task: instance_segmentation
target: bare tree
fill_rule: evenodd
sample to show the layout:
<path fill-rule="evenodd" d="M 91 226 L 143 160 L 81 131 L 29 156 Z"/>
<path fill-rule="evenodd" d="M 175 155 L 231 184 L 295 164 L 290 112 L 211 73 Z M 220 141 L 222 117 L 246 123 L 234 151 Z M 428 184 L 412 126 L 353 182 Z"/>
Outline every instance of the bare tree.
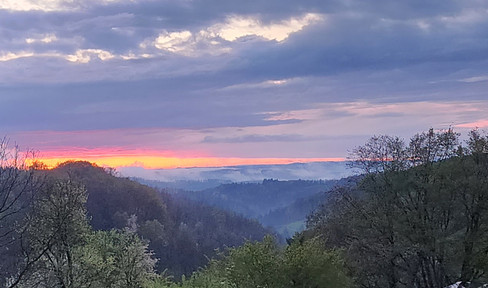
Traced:
<path fill-rule="evenodd" d="M 34 153 L 31 151 L 21 151 L 17 145 L 11 145 L 7 137 L 5 137 L 0 140 L 0 259 L 0 287 L 4 284 L 5 278 L 13 274 L 18 274 L 21 261 L 18 254 L 22 254 L 23 228 L 25 225 L 25 217 L 43 183 L 43 178 L 31 164 L 34 163 Z"/>

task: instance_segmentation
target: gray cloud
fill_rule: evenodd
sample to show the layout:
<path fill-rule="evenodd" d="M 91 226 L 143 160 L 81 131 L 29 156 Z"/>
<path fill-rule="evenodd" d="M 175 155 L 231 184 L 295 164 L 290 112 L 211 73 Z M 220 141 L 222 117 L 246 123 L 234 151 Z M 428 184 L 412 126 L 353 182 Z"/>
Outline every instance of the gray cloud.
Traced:
<path fill-rule="evenodd" d="M 91 6 L 76 12 L 12 12 L 0 11 L 0 31 L 3 50 L 11 52 L 30 50 L 40 53 L 51 51 L 67 54 L 75 53 L 79 49 L 102 49 L 114 54 L 153 52 L 142 51 L 140 45 L 144 40 L 155 39 L 161 31 L 178 31 L 187 30 L 196 33 L 226 19 L 230 15 L 255 15 L 265 23 L 284 20 L 307 12 L 322 13 L 327 19 L 321 24 L 313 25 L 293 35 L 283 43 L 254 40 L 249 42 L 227 43 L 234 51 L 229 55 L 212 59 L 209 63 L 218 65 L 207 68 L 218 76 L 233 74 L 242 82 L 319 75 L 328 75 L 361 69 L 385 70 L 426 63 L 463 62 L 486 61 L 488 22 L 485 11 L 487 6 L 484 2 L 434 1 L 430 4 L 416 1 L 376 1 L 374 6 L 360 1 L 349 1 L 347 6 L 340 1 L 306 1 L 298 4 L 294 1 L 257 1 L 253 3 L 238 1 L 190 1 L 142 1 L 119 4 Z M 90 70 L 103 74 L 102 78 L 115 69 L 119 81 L 131 76 L 144 78 L 151 73 L 157 77 L 176 63 L 185 67 L 193 67 L 194 61 L 186 60 L 170 54 L 165 56 L 159 55 L 153 62 L 159 64 L 148 67 L 135 61 L 112 61 L 99 65 L 94 61 L 88 64 Z M 50 43 L 25 44 L 25 38 L 54 33 L 59 39 Z M 54 78 L 50 81 L 94 81 L 91 77 L 76 69 L 70 79 Z M 56 68 L 70 73 L 70 63 L 57 63 Z M 56 60 L 43 58 L 43 62 L 56 62 Z M 120 66 L 131 67 L 125 71 L 120 71 Z M 31 66 L 35 64 L 27 61 L 24 65 Z"/>
<path fill-rule="evenodd" d="M 433 19 L 384 19 L 374 15 L 365 14 L 360 16 L 334 15 L 325 24 L 309 27 L 303 32 L 291 36 L 289 40 L 281 45 L 271 45 L 257 49 L 250 49 L 243 52 L 246 56 L 237 61 L 230 71 L 244 75 L 251 75 L 265 79 L 271 77 L 285 78 L 318 75 L 328 75 L 359 70 L 381 70 L 402 69 L 409 66 L 426 64 L 433 65 L 456 62 L 468 65 L 488 59 L 488 45 L 484 40 L 488 35 L 488 18 L 485 11 L 478 15 L 473 11 L 460 16 L 468 19 L 445 19 L 441 17 Z M 481 19 L 473 19 L 471 23 L 469 17 L 477 17 Z"/>
<path fill-rule="evenodd" d="M 284 141 L 288 142 L 295 141 L 310 141 L 310 138 L 305 138 L 300 135 L 245 135 L 238 137 L 224 137 L 220 138 L 211 136 L 206 136 L 203 141 L 203 143 L 233 143 L 254 142 L 279 142 Z"/>

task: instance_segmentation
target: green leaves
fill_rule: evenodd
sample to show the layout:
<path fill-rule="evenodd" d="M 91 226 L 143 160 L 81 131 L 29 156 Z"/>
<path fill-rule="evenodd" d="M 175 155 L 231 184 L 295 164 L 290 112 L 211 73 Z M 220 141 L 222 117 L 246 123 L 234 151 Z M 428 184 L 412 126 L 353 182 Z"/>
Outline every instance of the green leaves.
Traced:
<path fill-rule="evenodd" d="M 247 242 L 242 247 L 234 249 L 230 249 L 227 256 L 224 261 L 225 265 L 225 275 L 227 279 L 238 287 L 246 288 L 259 287 L 277 287 L 276 285 L 282 282 L 281 277 L 280 268 L 281 256 L 277 246 L 272 237 L 266 236 L 262 242 Z"/>
<path fill-rule="evenodd" d="M 86 276 L 86 281 L 90 281 L 93 287 L 141 287 L 148 280 L 156 276 L 153 270 L 156 260 L 150 257 L 153 255 L 147 250 L 147 244 L 138 238 L 136 234 L 125 231 L 109 230 L 111 231 L 97 231 L 90 233 L 87 237 L 86 244 L 81 247 L 79 251 L 80 257 L 80 264 L 83 268 Z"/>
<path fill-rule="evenodd" d="M 241 247 L 228 249 L 227 253 L 223 254 L 221 260 L 214 260 L 204 269 L 193 274 L 191 278 L 182 282 L 182 287 L 189 288 L 202 287 L 269 288 L 296 287 L 326 287 L 330 288 L 339 287 L 351 287 L 352 282 L 345 273 L 344 264 L 340 251 L 326 250 L 323 242 L 316 238 L 305 241 L 294 240 L 286 249 L 280 248 L 271 236 L 267 236 L 260 242 L 248 242 Z"/>
<path fill-rule="evenodd" d="M 325 242 L 317 237 L 304 241 L 295 240 L 287 247 L 284 254 L 283 269 L 283 273 L 288 284 L 287 287 L 351 287 L 352 282 L 346 274 L 344 267 L 344 261 L 342 257 L 342 253 L 338 250 L 332 250 L 326 249 Z"/>
<path fill-rule="evenodd" d="M 30 246 L 30 254 L 39 256 L 39 260 L 33 268 L 30 277 L 26 281 L 28 287 L 32 283 L 38 283 L 47 287 L 80 287 L 79 278 L 82 273 L 77 265 L 75 252 L 79 246 L 83 245 L 85 235 L 90 230 L 86 216 L 85 204 L 86 200 L 86 190 L 81 186 L 71 182 L 58 180 L 48 184 L 42 196 L 35 204 L 26 228 Z"/>

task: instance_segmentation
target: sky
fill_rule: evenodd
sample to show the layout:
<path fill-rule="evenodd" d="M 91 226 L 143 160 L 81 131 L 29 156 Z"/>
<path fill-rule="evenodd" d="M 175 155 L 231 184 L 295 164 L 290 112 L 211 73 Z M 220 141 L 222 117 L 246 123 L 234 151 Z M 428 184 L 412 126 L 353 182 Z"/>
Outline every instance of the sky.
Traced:
<path fill-rule="evenodd" d="M 196 167 L 343 160 L 354 147 L 363 143 L 372 135 L 387 134 L 406 138 L 430 128 L 443 129 L 450 127 L 461 133 L 473 128 L 488 128 L 488 0 L 397 0 L 328 0 L 280 1 L 188 0 L 0 0 L 0 133 L 24 147 L 38 151 L 38 157 L 50 165 L 69 159 L 83 159 L 114 167 L 133 166 L 149 168 Z"/>

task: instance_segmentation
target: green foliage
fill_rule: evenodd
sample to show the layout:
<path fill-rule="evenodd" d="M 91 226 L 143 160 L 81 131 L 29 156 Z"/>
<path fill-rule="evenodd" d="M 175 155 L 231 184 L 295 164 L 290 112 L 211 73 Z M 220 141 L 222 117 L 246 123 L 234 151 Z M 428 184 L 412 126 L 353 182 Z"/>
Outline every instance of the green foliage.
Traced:
<path fill-rule="evenodd" d="M 190 279 L 183 279 L 180 287 L 187 288 L 233 287 L 238 288 L 249 288 L 262 287 L 270 288 L 293 287 L 331 287 L 351 287 L 351 282 L 345 272 L 341 254 L 337 251 L 326 250 L 322 242 L 317 239 L 302 241 L 296 240 L 284 250 L 279 247 L 271 236 L 267 236 L 260 242 L 248 242 L 241 247 L 228 249 L 222 256 L 220 260 L 214 260 L 204 269 L 194 273 Z"/>
<path fill-rule="evenodd" d="M 317 237 L 306 241 L 294 240 L 286 249 L 284 255 L 283 270 L 282 272 L 286 280 L 286 287 L 342 287 L 352 287 L 352 282 L 346 274 L 344 267 L 344 261 L 341 252 L 337 250 L 329 250 L 325 249 L 325 243 Z"/>
<path fill-rule="evenodd" d="M 28 222 L 27 232 L 31 251 L 35 251 L 40 256 L 31 268 L 29 274 L 20 282 L 19 287 L 60 287 L 67 288 L 71 287 L 130 288 L 142 287 L 145 282 L 156 276 L 153 271 L 155 260 L 151 258 L 152 254 L 148 252 L 147 245 L 134 233 L 128 230 L 120 231 L 92 231 L 87 219 L 85 206 L 87 195 L 84 187 L 74 183 L 70 180 L 54 180 L 47 187 L 43 197 L 38 200 Z"/>
<path fill-rule="evenodd" d="M 237 287 L 230 282 L 225 276 L 225 266 L 219 261 L 214 260 L 204 269 L 196 272 L 192 274 L 190 278 L 187 279 L 184 277 L 179 285 L 175 284 L 175 286 L 185 288 L 230 288 Z"/>
<path fill-rule="evenodd" d="M 225 277 L 229 282 L 234 284 L 238 287 L 246 288 L 257 287 L 276 287 L 283 282 L 281 278 L 282 274 L 280 270 L 281 255 L 275 242 L 272 237 L 268 236 L 261 242 L 253 243 L 249 242 L 236 249 L 230 249 L 227 256 L 224 261 L 224 265 Z"/>
<path fill-rule="evenodd" d="M 167 288 L 172 287 L 174 288 L 179 287 L 175 284 L 170 281 L 170 277 L 166 277 L 162 275 L 154 275 L 148 279 L 146 279 L 142 285 L 143 288 Z"/>
<path fill-rule="evenodd" d="M 46 188 L 42 196 L 36 203 L 33 211 L 29 218 L 27 230 L 31 250 L 40 256 L 30 276 L 25 281 L 27 287 L 35 283 L 42 287 L 80 287 L 82 272 L 76 264 L 76 251 L 84 242 L 84 236 L 90 230 L 86 216 L 85 204 L 86 200 L 86 189 L 69 181 L 52 181 Z"/>
<path fill-rule="evenodd" d="M 87 237 L 86 244 L 81 247 L 79 251 L 80 257 L 80 264 L 83 268 L 87 281 L 91 283 L 91 287 L 125 287 L 129 288 L 134 287 L 140 287 L 147 281 L 156 276 L 153 271 L 155 260 L 151 258 L 152 254 L 148 252 L 146 244 L 138 238 L 136 234 L 126 231 L 109 230 L 111 231 L 98 231 L 90 233 Z"/>

